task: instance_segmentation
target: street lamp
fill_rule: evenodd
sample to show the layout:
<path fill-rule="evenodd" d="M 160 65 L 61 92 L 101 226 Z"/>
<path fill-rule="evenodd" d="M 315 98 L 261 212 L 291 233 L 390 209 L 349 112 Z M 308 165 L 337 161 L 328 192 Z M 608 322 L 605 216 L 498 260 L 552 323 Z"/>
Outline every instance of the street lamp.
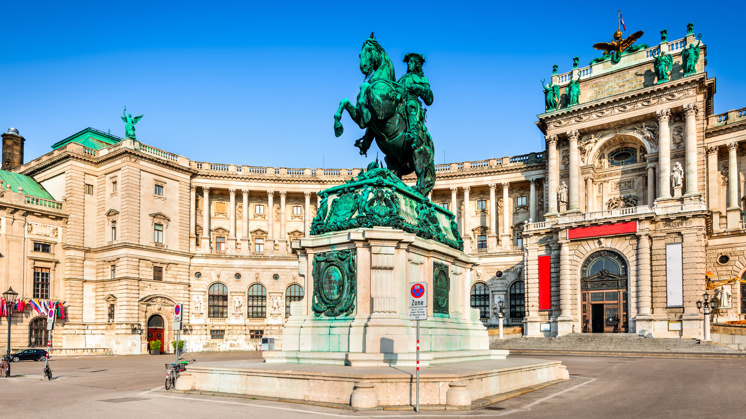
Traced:
<path fill-rule="evenodd" d="M 8 369 L 7 376 L 10 376 L 10 365 L 11 357 L 10 359 L 11 345 L 11 330 L 12 310 L 12 306 L 15 302 L 18 295 L 18 293 L 12 290 L 11 286 L 7 291 L 2 294 L 5 300 L 7 306 L 8 318 L 7 350 L 7 357 Z"/>
<path fill-rule="evenodd" d="M 703 295 L 703 301 L 699 300 L 696 303 L 698 310 L 702 310 L 704 315 L 704 337 L 703 341 L 710 341 L 710 319 L 709 315 L 711 312 L 711 307 L 712 303 L 709 295 L 706 291 Z"/>
<path fill-rule="evenodd" d="M 493 307 L 493 312 L 498 318 L 499 339 L 503 339 L 503 321 L 504 311 L 503 304 L 504 304 L 502 300 L 498 300 L 498 307 Z"/>

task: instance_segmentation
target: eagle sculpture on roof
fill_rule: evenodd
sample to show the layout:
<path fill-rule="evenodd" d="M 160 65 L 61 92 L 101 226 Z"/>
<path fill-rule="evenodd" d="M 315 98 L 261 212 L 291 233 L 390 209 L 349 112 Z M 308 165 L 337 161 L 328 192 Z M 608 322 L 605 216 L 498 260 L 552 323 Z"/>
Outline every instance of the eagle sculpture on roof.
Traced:
<path fill-rule="evenodd" d="M 612 62 L 616 64 L 620 60 L 622 53 L 630 48 L 635 41 L 643 35 L 643 31 L 638 31 L 632 34 L 625 39 L 623 39 L 623 35 L 618 27 L 613 36 L 613 40 L 610 42 L 602 42 L 594 44 L 592 48 L 604 51 L 604 58 L 610 55 Z"/>

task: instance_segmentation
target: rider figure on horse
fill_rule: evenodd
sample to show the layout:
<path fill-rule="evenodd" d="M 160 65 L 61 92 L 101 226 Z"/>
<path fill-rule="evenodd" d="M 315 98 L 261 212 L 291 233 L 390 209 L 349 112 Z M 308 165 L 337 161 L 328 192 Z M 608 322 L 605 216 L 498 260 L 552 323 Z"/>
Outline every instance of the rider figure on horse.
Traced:
<path fill-rule="evenodd" d="M 420 54 L 416 53 L 409 53 L 405 55 L 404 62 L 407 63 L 407 73 L 398 80 L 398 83 L 401 87 L 403 91 L 401 93 L 407 116 L 407 138 L 414 150 L 420 146 L 420 131 L 426 131 L 424 123 L 425 112 L 419 99 L 421 98 L 424 103 L 429 106 L 433 103 L 433 94 L 430 88 L 429 81 L 424 75 L 422 68 L 425 61 L 424 57 Z"/>

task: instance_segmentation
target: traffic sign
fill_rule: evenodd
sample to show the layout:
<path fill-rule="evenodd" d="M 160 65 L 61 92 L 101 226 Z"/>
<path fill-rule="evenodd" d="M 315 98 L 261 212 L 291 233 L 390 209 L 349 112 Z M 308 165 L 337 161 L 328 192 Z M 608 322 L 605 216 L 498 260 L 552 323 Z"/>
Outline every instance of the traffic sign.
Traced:
<path fill-rule="evenodd" d="M 181 304 L 176 304 L 174 307 L 174 319 L 173 323 L 174 327 L 173 330 L 178 331 L 182 330 L 183 310 L 183 305 Z"/>
<path fill-rule="evenodd" d="M 410 320 L 427 320 L 427 284 L 424 282 L 411 282 L 409 285 L 409 309 L 408 311 Z"/>
<path fill-rule="evenodd" d="M 47 317 L 47 330 L 53 330 L 54 328 L 55 321 L 56 317 L 55 309 L 53 309 L 55 308 L 49 309 Z"/>

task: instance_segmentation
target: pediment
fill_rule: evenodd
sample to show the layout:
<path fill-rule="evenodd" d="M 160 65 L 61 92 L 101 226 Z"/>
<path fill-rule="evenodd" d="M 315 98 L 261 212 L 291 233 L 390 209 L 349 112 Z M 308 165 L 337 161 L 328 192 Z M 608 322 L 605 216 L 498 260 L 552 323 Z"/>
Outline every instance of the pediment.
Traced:
<path fill-rule="evenodd" d="M 161 212 L 155 212 L 148 215 L 153 219 L 169 221 L 170 223 L 170 218 L 166 215 Z"/>
<path fill-rule="evenodd" d="M 118 210 L 111 208 L 104 214 L 108 217 L 115 216 L 119 214 L 120 213 Z"/>

